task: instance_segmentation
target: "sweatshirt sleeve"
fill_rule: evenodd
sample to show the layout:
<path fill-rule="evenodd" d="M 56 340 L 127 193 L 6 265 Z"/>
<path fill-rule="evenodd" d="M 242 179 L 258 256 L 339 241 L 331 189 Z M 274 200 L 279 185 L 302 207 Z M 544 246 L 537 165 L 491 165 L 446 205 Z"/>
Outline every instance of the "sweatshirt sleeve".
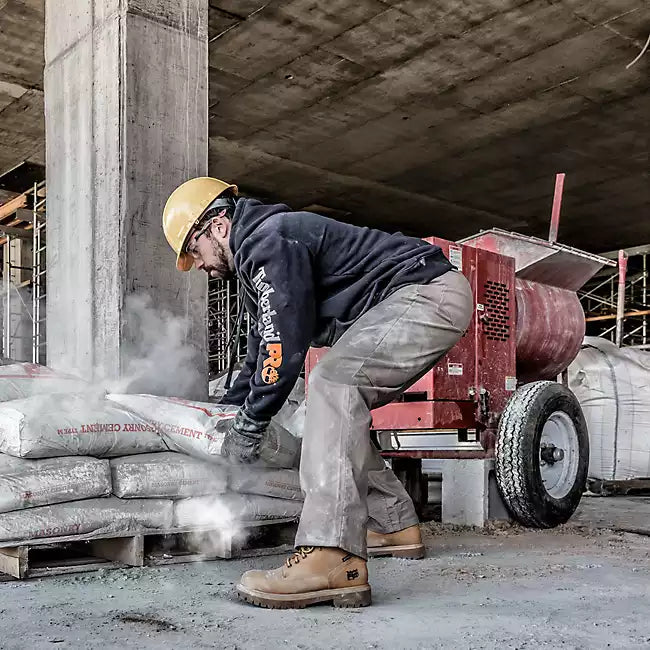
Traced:
<path fill-rule="evenodd" d="M 259 341 L 256 368 L 250 382 L 250 391 L 244 405 L 245 412 L 255 420 L 265 421 L 276 415 L 285 401 L 299 376 L 312 339 L 315 319 L 315 305 L 311 253 L 305 244 L 283 235 L 277 231 L 261 233 L 257 245 L 252 246 L 244 270 L 256 292 Z"/>
<path fill-rule="evenodd" d="M 260 338 L 257 329 L 257 325 L 253 321 L 249 330 L 247 338 L 247 354 L 244 363 L 240 372 L 222 400 L 222 403 L 243 406 L 250 389 L 250 380 L 256 370 L 260 344 Z"/>

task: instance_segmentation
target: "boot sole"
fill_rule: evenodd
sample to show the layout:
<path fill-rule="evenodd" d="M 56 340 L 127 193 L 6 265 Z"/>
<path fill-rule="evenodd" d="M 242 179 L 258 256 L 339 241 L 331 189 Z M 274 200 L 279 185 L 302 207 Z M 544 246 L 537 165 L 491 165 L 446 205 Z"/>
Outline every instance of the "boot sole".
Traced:
<path fill-rule="evenodd" d="M 238 596 L 241 600 L 256 606 L 273 609 L 285 609 L 304 608 L 311 605 L 331 602 L 334 607 L 347 608 L 363 607 L 371 605 L 371 589 L 369 585 L 336 589 L 321 590 L 296 594 L 275 594 L 249 589 L 240 584 L 236 587 Z"/>
<path fill-rule="evenodd" d="M 401 545 L 377 547 L 368 547 L 367 552 L 369 557 L 391 557 L 407 559 L 423 559 L 425 556 L 425 548 L 423 544 L 415 544 L 411 545 Z"/>

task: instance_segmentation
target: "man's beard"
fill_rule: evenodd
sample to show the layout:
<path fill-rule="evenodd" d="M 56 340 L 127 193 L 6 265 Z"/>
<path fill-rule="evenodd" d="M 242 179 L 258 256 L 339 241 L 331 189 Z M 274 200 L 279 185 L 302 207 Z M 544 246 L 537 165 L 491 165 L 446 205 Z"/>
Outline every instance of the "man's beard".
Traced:
<path fill-rule="evenodd" d="M 226 245 L 219 241 L 214 241 L 213 239 L 212 243 L 214 255 L 216 260 L 214 264 L 205 268 L 205 269 L 211 277 L 223 280 L 233 279 L 236 276 L 229 263 L 230 255 Z"/>

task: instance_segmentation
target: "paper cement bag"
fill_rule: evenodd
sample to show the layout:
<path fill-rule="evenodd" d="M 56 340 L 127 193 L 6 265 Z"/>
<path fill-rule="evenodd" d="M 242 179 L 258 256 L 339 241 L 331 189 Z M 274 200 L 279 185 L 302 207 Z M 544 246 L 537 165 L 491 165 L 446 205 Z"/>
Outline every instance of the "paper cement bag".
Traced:
<path fill-rule="evenodd" d="M 0 452 L 23 458 L 44 458 L 61 456 L 86 455 L 108 457 L 168 450 L 166 446 L 154 427 L 139 417 L 96 395 L 75 393 L 42 395 L 0 404 Z"/>
<path fill-rule="evenodd" d="M 300 439 L 302 439 L 305 426 L 306 414 L 306 401 L 303 401 L 292 414 L 288 419 L 283 422 L 283 426 L 294 436 Z"/>
<path fill-rule="evenodd" d="M 141 532 L 145 530 L 165 530 L 171 528 L 173 516 L 173 504 L 172 500 L 144 499 L 121 500 L 116 497 L 109 497 L 56 504 L 7 513 L 0 514 L 0 542 L 17 541 L 75 535 L 104 535 Z"/>
<path fill-rule="evenodd" d="M 69 501 L 108 496 L 111 492 L 111 475 L 108 461 L 87 457 L 69 457 L 38 460 L 29 460 L 0 454 L 0 513 Z"/>
<path fill-rule="evenodd" d="M 229 488 L 234 492 L 246 494 L 254 494 L 283 499 L 297 500 L 302 501 L 304 497 L 300 486 L 299 471 L 291 469 L 271 469 L 253 468 L 243 465 L 231 467 L 229 478 Z"/>
<path fill-rule="evenodd" d="M 225 492 L 227 487 L 227 468 L 174 452 L 157 453 L 115 458 L 110 461 L 113 487 L 113 493 L 120 498 L 183 498 L 211 494 L 215 495 Z"/>
<path fill-rule="evenodd" d="M 45 366 L 29 363 L 18 362 L 7 365 L 0 365 L 0 402 L 25 398 L 36 395 L 55 393 L 78 392 L 88 389 L 89 385 L 84 381 L 76 377 L 55 371 Z"/>
<path fill-rule="evenodd" d="M 197 497 L 174 502 L 174 525 L 180 527 L 196 527 L 220 529 L 227 528 L 233 524 L 241 522 L 286 519 L 294 519 L 300 516 L 302 508 L 302 502 L 255 495 L 248 495 L 232 493 L 228 493 L 217 497 Z"/>
<path fill-rule="evenodd" d="M 148 395 L 132 395 L 110 394 L 108 398 L 151 423 L 159 431 L 169 448 L 195 457 L 214 462 L 223 462 L 220 452 L 224 437 L 230 425 L 230 421 L 237 413 L 238 407 L 231 405 L 223 405 Z M 299 457 L 300 441 L 279 425 L 272 421 L 262 444 L 260 460 L 254 465 L 278 467 L 293 467 Z"/>
<path fill-rule="evenodd" d="M 282 407 L 278 413 L 273 419 L 277 423 L 281 425 L 295 436 L 302 438 L 302 428 L 304 424 L 305 400 L 305 382 L 303 378 L 299 377 Z M 217 402 L 226 395 L 225 385 L 226 373 L 220 377 L 209 382 L 209 396 Z M 238 374 L 238 370 L 233 373 L 232 381 L 233 383 Z M 297 417 L 294 416 L 300 408 L 303 413 Z"/>

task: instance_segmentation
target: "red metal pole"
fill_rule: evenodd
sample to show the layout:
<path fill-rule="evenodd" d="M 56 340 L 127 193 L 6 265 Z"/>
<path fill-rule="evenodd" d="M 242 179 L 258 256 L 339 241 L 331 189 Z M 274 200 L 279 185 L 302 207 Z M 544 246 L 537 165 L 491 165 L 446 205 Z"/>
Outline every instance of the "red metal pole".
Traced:
<path fill-rule="evenodd" d="M 549 243 L 556 243 L 558 238 L 558 233 L 561 207 L 564 181 L 565 177 L 565 173 L 557 173 L 556 178 L 554 195 L 549 236 Z"/>
<path fill-rule="evenodd" d="M 625 300 L 625 287 L 627 268 L 627 257 L 624 250 L 619 250 L 618 257 L 618 270 L 619 268 L 618 285 L 617 314 L 616 319 L 616 345 L 620 348 L 622 344 L 623 326 Z"/>

